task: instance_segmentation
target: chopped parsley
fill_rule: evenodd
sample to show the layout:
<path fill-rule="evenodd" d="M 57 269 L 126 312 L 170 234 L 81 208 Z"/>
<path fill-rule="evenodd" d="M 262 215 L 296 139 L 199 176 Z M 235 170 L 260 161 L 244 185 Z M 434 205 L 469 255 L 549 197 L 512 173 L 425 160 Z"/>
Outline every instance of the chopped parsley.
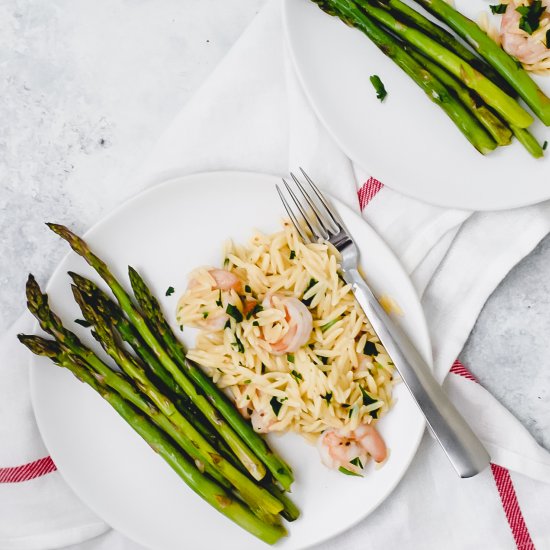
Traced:
<path fill-rule="evenodd" d="M 311 278 L 304 292 L 304 295 L 316 284 L 319 282 L 315 279 Z M 307 299 L 302 299 L 302 301 L 306 306 L 310 306 L 311 302 L 312 302 L 313 296 Z"/>
<path fill-rule="evenodd" d="M 367 406 L 377 402 L 377 399 L 375 399 L 361 386 L 359 386 L 362 394 L 362 397 L 363 405 Z"/>
<path fill-rule="evenodd" d="M 230 328 L 231 328 L 231 324 L 229 319 L 228 319 L 225 324 L 224 326 L 224 330 Z"/>
<path fill-rule="evenodd" d="M 550 48 L 550 29 L 548 29 L 546 33 L 546 41 L 545 39 L 546 46 L 549 50 Z"/>
<path fill-rule="evenodd" d="M 256 321 L 253 321 L 252 325 L 255 326 L 259 326 L 259 322 L 255 320 Z"/>
<path fill-rule="evenodd" d="M 368 341 L 367 341 L 363 349 L 363 354 L 365 355 L 372 356 L 376 356 L 378 355 L 378 351 L 374 342 Z"/>
<path fill-rule="evenodd" d="M 287 354 L 287 358 L 288 362 L 293 363 L 294 363 L 295 359 L 295 358 L 294 354 L 289 354 L 291 353 Z"/>
<path fill-rule="evenodd" d="M 227 313 L 233 318 L 234 318 L 237 323 L 239 323 L 243 321 L 243 316 L 239 309 L 235 306 L 232 304 L 228 304 L 226 309 L 226 313 Z"/>
<path fill-rule="evenodd" d="M 243 383 L 244 384 L 249 384 L 251 383 L 251 379 L 246 379 L 248 380 L 244 380 Z M 248 400 L 249 398 L 248 394 L 247 396 L 246 396 Z"/>
<path fill-rule="evenodd" d="M 370 395 L 362 386 L 360 386 L 361 394 L 362 392 L 362 396 L 363 406 L 367 406 L 375 403 L 379 401 Z M 378 418 L 379 410 L 379 408 L 373 410 L 369 413 L 374 419 Z"/>
<path fill-rule="evenodd" d="M 184 329 L 183 325 L 179 325 L 179 328 L 182 333 Z"/>
<path fill-rule="evenodd" d="M 234 348 L 235 346 L 237 350 L 239 353 L 244 353 L 245 349 L 244 346 L 239 338 L 235 335 L 235 342 L 231 344 Z"/>
<path fill-rule="evenodd" d="M 547 151 L 546 150 L 548 146 L 548 141 L 546 141 L 544 142 L 542 147 L 543 151 Z"/>
<path fill-rule="evenodd" d="M 337 318 L 331 321 L 320 327 L 322 332 L 324 333 L 325 332 L 329 329 L 340 320 Z"/>
<path fill-rule="evenodd" d="M 341 466 L 338 470 L 342 473 L 346 475 L 359 477 L 363 477 L 361 474 L 353 472 Z"/>
<path fill-rule="evenodd" d="M 222 307 L 223 306 L 222 299 L 222 294 L 220 289 L 219 292 L 219 296 L 217 301 L 216 299 L 216 304 L 218 307 Z"/>
<path fill-rule="evenodd" d="M 291 250 L 290 252 L 289 259 L 292 260 L 296 257 L 296 254 L 294 250 Z"/>
<path fill-rule="evenodd" d="M 256 303 L 252 310 L 251 310 L 247 313 L 246 317 L 247 321 L 249 319 L 258 313 L 262 311 L 263 311 L 263 307 L 261 304 L 257 303 Z"/>
<path fill-rule="evenodd" d="M 370 81 L 374 88 L 375 89 L 377 98 L 382 102 L 388 94 L 383 83 L 378 75 L 373 75 L 370 77 Z"/>
<path fill-rule="evenodd" d="M 175 291 L 175 290 L 173 286 L 169 286 L 165 293 L 165 296 L 171 296 Z"/>
<path fill-rule="evenodd" d="M 350 461 L 350 465 L 351 464 L 362 469 L 364 468 L 364 467 L 359 457 L 356 457 Z"/>
<path fill-rule="evenodd" d="M 530 5 L 516 7 L 516 10 L 521 16 L 519 24 L 519 28 L 531 35 L 539 28 L 541 16 L 546 11 L 546 7 L 542 5 L 542 0 L 534 0 Z"/>
<path fill-rule="evenodd" d="M 293 370 L 292 369 L 291 374 L 296 380 L 303 380 L 303 378 L 301 374 L 295 370 Z"/>
<path fill-rule="evenodd" d="M 328 392 L 328 393 L 321 397 L 326 400 L 327 404 L 330 404 L 333 394 L 330 392 Z"/>
<path fill-rule="evenodd" d="M 92 326 L 92 323 L 89 322 L 83 319 L 75 319 L 74 322 L 79 325 L 85 328 L 88 328 Z"/>
<path fill-rule="evenodd" d="M 288 399 L 287 397 L 283 398 L 279 400 L 277 397 L 273 396 L 270 401 L 270 404 L 276 416 L 278 416 L 279 413 L 282 406 L 282 403 Z"/>
<path fill-rule="evenodd" d="M 229 266 L 229 262 L 230 262 L 229 258 L 225 258 L 223 265 L 225 269 L 226 268 Z"/>
<path fill-rule="evenodd" d="M 502 4 L 491 5 L 489 6 L 492 13 L 495 14 L 504 14 L 507 8 L 507 4 L 500 3 Z"/>
<path fill-rule="evenodd" d="M 208 311 L 204 311 L 203 314 L 203 318 L 206 319 L 208 317 L 209 313 Z"/>
<path fill-rule="evenodd" d="M 354 407 L 352 407 L 351 409 L 350 407 L 348 414 L 348 418 L 351 418 L 354 412 Z"/>
<path fill-rule="evenodd" d="M 252 292 L 251 288 L 247 283 L 244 288 L 245 292 L 250 293 Z"/>

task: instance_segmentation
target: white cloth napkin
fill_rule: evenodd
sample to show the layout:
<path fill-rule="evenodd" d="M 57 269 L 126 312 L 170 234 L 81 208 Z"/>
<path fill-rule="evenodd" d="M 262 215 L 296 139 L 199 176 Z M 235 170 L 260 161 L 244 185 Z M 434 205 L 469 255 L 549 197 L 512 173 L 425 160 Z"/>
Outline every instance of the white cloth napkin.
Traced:
<path fill-rule="evenodd" d="M 451 397 L 484 442 L 496 466 L 469 480 L 459 480 L 432 438 L 425 436 L 413 464 L 393 494 L 368 518 L 342 536 L 318 548 L 363 549 L 404 545 L 410 548 L 529 548 L 550 546 L 550 525 L 546 518 L 550 492 L 550 456 L 509 413 L 479 385 L 465 377 L 448 374 L 467 337 L 484 302 L 511 267 L 529 252 L 550 229 L 550 203 L 499 213 L 472 213 L 428 206 L 382 187 L 362 212 L 366 220 L 380 233 L 411 275 L 424 307 L 432 338 L 435 372 Z M 285 51 L 279 0 L 270 1 L 204 85 L 173 122 L 135 178 L 137 191 L 167 178 L 200 171 L 230 169 L 282 174 L 302 165 L 321 186 L 358 210 L 358 190 L 362 197 L 378 187 L 363 170 L 351 164 L 322 127 L 305 100 Z M 137 549 L 137 545 L 114 532 L 83 542 L 109 529 L 72 495 L 57 471 L 20 483 L 0 483 L 0 548 L 23 550 L 55 548 L 71 544 L 81 550 L 99 550 L 104 548 Z M 32 414 L 26 378 L 29 355 L 15 341 L 16 333 L 33 329 L 25 315 L 0 341 L 0 478 L 17 476 L 21 469 L 5 471 L 1 468 L 29 463 L 47 456 Z"/>

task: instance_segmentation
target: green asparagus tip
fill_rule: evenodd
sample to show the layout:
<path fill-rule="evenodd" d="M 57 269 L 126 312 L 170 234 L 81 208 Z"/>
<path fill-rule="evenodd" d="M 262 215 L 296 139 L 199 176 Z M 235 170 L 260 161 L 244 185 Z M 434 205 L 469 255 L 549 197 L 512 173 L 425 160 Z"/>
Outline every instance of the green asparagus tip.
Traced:
<path fill-rule="evenodd" d="M 45 224 L 55 233 L 66 241 L 75 251 L 81 250 L 83 249 L 87 251 L 88 247 L 84 241 L 65 226 L 49 222 Z"/>
<path fill-rule="evenodd" d="M 80 290 L 84 290 L 91 282 L 84 277 L 72 271 L 68 271 L 67 273 L 74 283 Z"/>
<path fill-rule="evenodd" d="M 60 347 L 56 341 L 33 335 L 18 334 L 17 337 L 20 342 L 24 345 L 33 353 L 40 356 L 45 356 L 53 359 L 59 355 L 61 351 Z"/>
<path fill-rule="evenodd" d="M 47 295 L 43 294 L 40 287 L 35 278 L 32 274 L 29 274 L 26 285 L 26 290 L 27 304 L 29 311 L 39 318 L 39 320 L 45 320 L 49 311 Z"/>
<path fill-rule="evenodd" d="M 95 317 L 91 308 L 84 295 L 77 286 L 73 284 L 71 288 L 74 298 L 77 304 L 80 308 L 86 320 L 91 323 L 95 325 Z"/>

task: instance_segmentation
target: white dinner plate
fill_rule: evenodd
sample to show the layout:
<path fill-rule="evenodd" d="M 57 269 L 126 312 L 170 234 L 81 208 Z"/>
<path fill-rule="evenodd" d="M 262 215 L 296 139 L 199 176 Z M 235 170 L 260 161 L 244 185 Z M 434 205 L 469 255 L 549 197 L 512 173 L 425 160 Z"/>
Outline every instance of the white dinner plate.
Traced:
<path fill-rule="evenodd" d="M 327 15 L 312 0 L 285 0 L 283 18 L 287 40 L 297 73 L 311 104 L 322 122 L 345 153 L 359 165 L 386 185 L 404 194 L 435 205 L 472 210 L 493 210 L 513 208 L 539 202 L 550 198 L 550 149 L 544 159 L 533 159 L 516 139 L 509 147 L 503 147 L 484 157 L 474 149 L 441 109 L 427 98 L 422 90 L 390 59 L 386 56 L 362 33 L 345 25 L 337 18 Z M 481 11 L 490 12 L 487 0 L 456 0 L 455 4 L 463 13 L 475 19 Z M 382 104 L 377 98 L 369 77 L 379 74 L 389 94 Z M 538 121 L 531 128 L 540 143 L 550 139 L 550 130 Z M 534 76 L 542 89 L 550 96 L 550 77 Z M 412 0 L 405 1 L 421 10 Z"/>
<path fill-rule="evenodd" d="M 132 539 L 149 548 L 167 550 L 186 548 L 197 550 L 253 550 L 267 547 L 219 514 L 189 489 L 167 465 L 102 399 L 68 372 L 35 356 L 31 371 L 31 392 L 38 424 L 45 443 L 62 475 L 78 496 L 106 522 Z M 175 304 L 186 283 L 186 274 L 198 265 L 220 265 L 223 241 L 230 238 L 245 242 L 255 228 L 268 232 L 278 230 L 283 211 L 275 190 L 276 177 L 249 173 L 220 172 L 196 175 L 169 181 L 132 199 L 87 232 L 86 240 L 112 268 L 115 274 L 127 284 L 126 267 L 131 264 L 144 275 L 161 301 L 170 320 L 187 345 L 193 344 L 186 332 L 180 333 L 174 323 Z M 350 477 L 322 467 L 316 449 L 297 436 L 287 435 L 269 438 L 272 445 L 291 464 L 296 476 L 292 495 L 302 512 L 301 518 L 288 526 L 290 535 L 277 545 L 282 549 L 301 549 L 336 535 L 362 519 L 386 498 L 404 474 L 415 453 L 424 429 L 424 420 L 402 384 L 395 389 L 397 404 L 378 424 L 391 452 L 386 464 L 376 471 L 371 465 L 364 478 Z M 363 268 L 376 294 L 391 295 L 405 314 L 397 318 L 427 360 L 431 359 L 428 332 L 419 301 L 407 275 L 385 244 L 363 220 L 346 207 L 337 202 L 339 211 L 359 244 Z M 62 260 L 47 286 L 52 307 L 73 330 L 90 342 L 87 331 L 74 323 L 81 315 L 71 296 L 67 271 L 72 270 L 99 279 L 81 258 L 72 253 Z M 176 287 L 174 295 L 165 297 L 168 286 Z"/>

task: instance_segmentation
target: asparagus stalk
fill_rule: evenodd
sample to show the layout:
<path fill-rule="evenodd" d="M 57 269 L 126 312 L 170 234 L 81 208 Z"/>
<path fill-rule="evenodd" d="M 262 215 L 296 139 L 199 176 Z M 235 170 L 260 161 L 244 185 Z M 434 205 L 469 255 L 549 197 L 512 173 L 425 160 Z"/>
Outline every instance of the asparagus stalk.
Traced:
<path fill-rule="evenodd" d="M 378 0 L 379 4 L 389 9 L 396 18 L 411 24 L 431 37 L 466 61 L 481 73 L 486 76 L 510 95 L 514 95 L 515 91 L 509 85 L 494 68 L 476 55 L 459 41 L 450 33 L 411 7 L 400 0 Z M 364 0 L 359 0 L 361 6 Z"/>
<path fill-rule="evenodd" d="M 409 43 L 428 57 L 441 65 L 470 88 L 476 91 L 484 101 L 509 123 L 525 129 L 532 124 L 533 118 L 515 99 L 504 92 L 499 87 L 464 60 L 429 36 L 418 30 L 398 20 L 389 12 L 372 4 L 372 0 L 361 0 L 361 7 L 365 13 L 383 25 L 401 39 Z M 350 4 L 352 0 L 335 0 L 333 4 L 338 5 L 344 2 Z"/>
<path fill-rule="evenodd" d="M 442 68 L 418 52 L 407 46 L 406 49 L 412 57 L 420 63 L 437 78 L 449 89 L 455 92 L 456 95 L 490 134 L 499 146 L 505 146 L 511 143 L 512 137 L 512 131 L 471 91 Z"/>
<path fill-rule="evenodd" d="M 50 357 L 56 364 L 69 370 L 79 379 L 87 384 L 109 403 L 117 412 L 171 467 L 190 488 L 221 513 L 252 534 L 268 544 L 273 544 L 287 534 L 284 527 L 263 522 L 259 519 L 244 505 L 210 479 L 202 474 L 199 469 L 189 462 L 155 425 L 116 392 L 109 389 L 101 375 L 92 375 L 80 361 L 62 350 L 58 343 L 35 336 L 19 335 L 19 340 L 35 354 Z M 160 411 L 154 413 L 160 416 Z"/>
<path fill-rule="evenodd" d="M 206 395 L 226 420 L 263 462 L 276 480 L 282 485 L 285 490 L 289 490 L 293 479 L 292 470 L 282 459 L 272 452 L 262 437 L 253 430 L 249 423 L 245 421 L 228 398 L 217 387 L 214 383 L 197 365 L 187 360 L 184 348 L 174 334 L 163 314 L 159 303 L 137 271 L 130 266 L 129 277 L 136 300 L 150 321 L 157 336 L 165 345 L 172 357 L 181 368 L 185 369 L 189 376 Z"/>
<path fill-rule="evenodd" d="M 444 0 L 415 0 L 421 5 L 446 24 L 473 47 L 479 54 L 501 74 L 546 126 L 550 126 L 550 98 L 545 95 L 530 76 L 515 59 L 506 52 L 497 44 L 474 22 L 462 14 Z M 526 126 L 510 121 L 520 128 Z"/>
<path fill-rule="evenodd" d="M 270 482 L 265 484 L 266 489 L 276 498 L 284 505 L 284 510 L 280 514 L 283 518 L 290 522 L 296 521 L 300 515 L 300 511 L 284 490 L 281 490 L 274 482 Z"/>
<path fill-rule="evenodd" d="M 461 102 L 457 100 L 437 78 L 424 68 L 404 50 L 400 42 L 387 32 L 381 28 L 351 0 L 313 0 L 327 13 L 337 16 L 348 25 L 358 28 L 386 55 L 392 59 L 400 68 L 410 76 L 413 80 L 426 94 L 430 100 L 440 106 L 474 147 L 482 154 L 486 154 L 496 148 L 496 143 Z"/>
<path fill-rule="evenodd" d="M 530 154 L 535 158 L 542 158 L 544 155 L 544 151 L 542 147 L 535 137 L 527 130 L 511 126 L 511 128 L 515 136 Z"/>
<path fill-rule="evenodd" d="M 195 447 L 212 467 L 216 469 L 230 481 L 250 507 L 266 514 L 278 514 L 285 506 L 266 490 L 255 483 L 216 451 L 194 428 L 191 424 L 177 409 L 172 401 L 152 384 L 145 371 L 138 362 L 118 344 L 112 330 L 108 325 L 109 321 L 96 312 L 79 290 L 73 285 L 73 292 L 76 300 L 79 305 L 86 320 L 93 324 L 97 338 L 107 353 L 136 385 L 175 426 L 189 441 L 191 446 Z"/>
<path fill-rule="evenodd" d="M 115 296 L 120 306 L 147 345 L 155 354 L 161 363 L 170 373 L 181 388 L 191 399 L 229 446 L 253 477 L 258 480 L 262 479 L 267 471 L 261 462 L 239 437 L 229 425 L 218 413 L 204 395 L 198 393 L 192 382 L 178 367 L 149 328 L 147 321 L 135 306 L 130 297 L 103 261 L 94 254 L 83 240 L 74 234 L 67 228 L 59 224 L 47 223 L 48 227 L 66 241 L 76 253 L 84 258 L 90 266 L 94 268 L 107 284 Z"/>

